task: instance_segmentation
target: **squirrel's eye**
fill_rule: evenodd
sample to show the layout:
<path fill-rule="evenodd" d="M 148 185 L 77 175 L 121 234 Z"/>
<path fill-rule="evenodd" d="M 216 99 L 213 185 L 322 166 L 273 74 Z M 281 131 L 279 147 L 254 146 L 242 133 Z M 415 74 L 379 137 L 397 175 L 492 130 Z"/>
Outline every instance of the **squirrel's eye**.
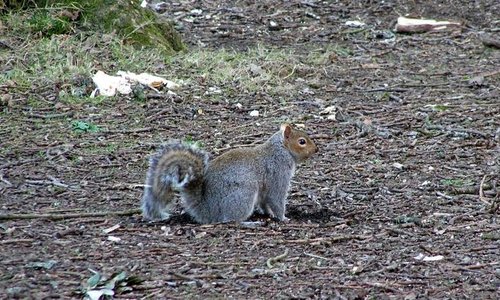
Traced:
<path fill-rule="evenodd" d="M 305 145 L 306 144 L 306 140 L 302 138 L 298 140 L 299 144 L 301 145 Z"/>

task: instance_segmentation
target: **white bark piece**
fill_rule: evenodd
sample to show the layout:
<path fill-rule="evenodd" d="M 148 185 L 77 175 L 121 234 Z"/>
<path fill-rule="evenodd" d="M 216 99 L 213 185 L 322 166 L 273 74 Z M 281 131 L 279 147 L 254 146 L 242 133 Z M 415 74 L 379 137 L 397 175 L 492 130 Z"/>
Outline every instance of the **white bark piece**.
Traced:
<path fill-rule="evenodd" d="M 395 31 L 401 33 L 418 33 L 432 31 L 438 31 L 450 29 L 456 29 L 461 27 L 461 24 L 457 22 L 442 21 L 438 21 L 430 19 L 418 19 L 402 17 L 399 17 L 396 24 Z"/>

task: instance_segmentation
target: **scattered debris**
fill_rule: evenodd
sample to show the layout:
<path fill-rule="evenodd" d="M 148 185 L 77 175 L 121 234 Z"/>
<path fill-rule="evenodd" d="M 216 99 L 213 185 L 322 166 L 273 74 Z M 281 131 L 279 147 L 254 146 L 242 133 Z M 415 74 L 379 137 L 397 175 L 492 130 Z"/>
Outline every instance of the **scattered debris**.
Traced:
<path fill-rule="evenodd" d="M 457 22 L 442 21 L 438 21 L 430 19 L 418 19 L 402 17 L 399 17 L 396 24 L 395 31 L 399 33 L 419 33 L 431 31 L 440 31 L 450 29 L 456 29 L 461 27 L 461 24 Z"/>
<path fill-rule="evenodd" d="M 393 167 L 399 170 L 400 170 L 404 169 L 404 165 L 400 163 L 396 162 L 392 164 Z"/>
<path fill-rule="evenodd" d="M 108 234 L 116 230 L 116 229 L 120 228 L 120 224 L 117 224 L 109 228 L 103 230 L 104 233 L 107 234 Z"/>
<path fill-rule="evenodd" d="M 117 92 L 120 94 L 130 94 L 132 91 L 132 84 L 137 83 L 141 84 L 157 91 L 164 87 L 170 90 L 174 90 L 180 87 L 180 85 L 172 81 L 167 80 L 163 78 L 146 73 L 136 74 L 132 72 L 124 71 L 118 71 L 116 76 L 109 75 L 101 71 L 97 71 L 97 73 L 91 78 L 98 88 L 93 91 L 91 97 L 95 97 L 97 93 L 104 96 L 114 96 Z"/>
<path fill-rule="evenodd" d="M 205 95 L 209 95 L 220 94 L 222 93 L 222 90 L 218 87 L 209 87 L 207 91 L 206 90 Z"/>
<path fill-rule="evenodd" d="M 48 270 L 52 269 L 53 266 L 57 264 L 57 261 L 53 260 L 47 260 L 49 261 L 41 262 L 31 262 L 26 265 L 26 267 L 36 269 L 43 269 Z"/>
<path fill-rule="evenodd" d="M 254 117 L 258 117 L 259 115 L 259 111 L 258 110 L 254 110 L 250 112 L 250 116 Z"/>
<path fill-rule="evenodd" d="M 471 87 L 480 87 L 484 86 L 484 83 L 485 77 L 480 75 L 478 76 L 476 76 L 468 80 L 468 85 Z"/>
<path fill-rule="evenodd" d="M 359 21 L 346 21 L 345 24 L 346 26 L 351 27 L 358 28 L 365 27 L 366 25 L 366 23 Z"/>
<path fill-rule="evenodd" d="M 488 35 L 483 35 L 479 37 L 481 41 L 486 47 L 490 47 L 500 49 L 500 39 L 499 37 L 495 37 Z"/>
<path fill-rule="evenodd" d="M 274 31 L 280 30 L 283 28 L 276 22 L 271 20 L 269 23 L 269 27 L 268 25 L 269 30 Z"/>
<path fill-rule="evenodd" d="M 327 107 L 320 112 L 321 115 L 327 115 L 326 119 L 334 121 L 336 120 L 337 108 L 336 106 L 331 106 Z"/>
<path fill-rule="evenodd" d="M 311 12 L 307 12 L 305 13 L 306 15 L 307 16 L 316 20 L 320 20 L 320 16 L 317 15 Z"/>
<path fill-rule="evenodd" d="M 108 237 L 107 239 L 112 242 L 120 242 L 121 240 L 121 238 L 113 236 L 108 236 Z"/>
<path fill-rule="evenodd" d="M 418 254 L 418 255 L 413 258 L 416 260 L 418 260 L 428 262 L 435 261 L 439 261 L 444 259 L 444 256 L 440 255 L 434 256 L 427 256 L 421 253 Z"/>

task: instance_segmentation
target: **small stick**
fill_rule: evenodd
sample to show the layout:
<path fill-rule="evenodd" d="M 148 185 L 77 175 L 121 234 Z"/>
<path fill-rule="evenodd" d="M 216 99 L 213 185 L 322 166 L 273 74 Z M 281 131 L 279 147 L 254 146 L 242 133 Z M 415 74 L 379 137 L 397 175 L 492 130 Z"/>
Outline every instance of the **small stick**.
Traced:
<path fill-rule="evenodd" d="M 28 163 L 34 162 L 38 160 L 38 158 L 32 158 L 34 159 L 29 159 L 16 161 L 7 163 L 2 165 L 0 165 L 0 170 L 5 169 L 9 167 L 10 167 L 23 164 Z"/>
<path fill-rule="evenodd" d="M 178 273 L 174 272 L 170 272 L 170 276 L 171 275 L 178 278 L 178 279 L 195 282 L 195 284 L 199 287 L 203 286 L 203 281 L 202 281 L 199 279 L 198 279 L 191 277 Z"/>
<path fill-rule="evenodd" d="M 141 128 L 125 130 L 111 130 L 103 131 L 104 134 L 131 134 L 136 133 L 147 132 L 152 131 L 152 127 L 144 127 L 146 128 Z"/>
<path fill-rule="evenodd" d="M 81 213 L 59 214 L 0 214 L 0 220 L 10 220 L 33 219 L 40 219 L 57 220 L 75 218 L 99 217 L 108 216 L 126 216 L 141 213 L 142 209 L 130 209 L 132 210 L 120 211 L 99 212 Z"/>
<path fill-rule="evenodd" d="M 0 241 L 0 244 L 5 245 L 3 244 L 22 243 L 30 243 L 36 240 L 32 239 L 9 239 L 11 240 L 6 240 Z"/>
<path fill-rule="evenodd" d="M 458 266 L 458 267 L 453 269 L 453 271 L 463 270 L 464 271 L 470 270 L 479 269 L 490 266 L 494 266 L 500 264 L 500 261 L 495 261 L 495 262 L 480 264 L 471 265 L 467 266 Z"/>
<path fill-rule="evenodd" d="M 279 256 L 269 258 L 266 262 L 268 268 L 272 268 L 274 267 L 273 265 L 274 263 L 282 260 L 288 256 L 288 247 L 283 254 L 277 255 Z"/>
<path fill-rule="evenodd" d="M 305 252 L 304 251 L 304 255 L 315 258 L 324 260 L 328 260 L 328 258 L 313 254 Z"/>
<path fill-rule="evenodd" d="M 362 240 L 370 238 L 370 236 L 356 235 L 340 235 L 342 236 L 338 236 L 323 238 L 303 239 L 290 240 L 286 240 L 286 242 L 291 243 L 305 243 L 326 242 L 338 242 L 348 240 Z"/>
<path fill-rule="evenodd" d="M 454 132 L 458 132 L 472 134 L 480 136 L 484 138 L 488 138 L 490 135 L 487 134 L 476 130 L 470 129 L 460 128 L 456 128 L 447 126 L 435 125 L 426 125 L 425 127 L 428 129 L 432 130 L 436 130 Z"/>
<path fill-rule="evenodd" d="M 64 112 L 66 113 L 62 113 L 48 114 L 46 115 L 34 113 L 28 115 L 28 116 L 36 118 L 48 119 L 64 117 L 68 117 L 73 115 L 75 113 L 71 112 Z"/>
<path fill-rule="evenodd" d="M 13 185 L 10 181 L 6 180 L 3 176 L 3 174 L 0 174 L 0 181 L 1 181 L 8 185 L 8 186 L 12 186 Z"/>
<path fill-rule="evenodd" d="M 481 181 L 479 189 L 479 198 L 483 203 L 487 205 L 491 205 L 485 196 L 484 197 L 483 188 L 484 182 L 487 176 L 488 175 L 484 175 Z"/>

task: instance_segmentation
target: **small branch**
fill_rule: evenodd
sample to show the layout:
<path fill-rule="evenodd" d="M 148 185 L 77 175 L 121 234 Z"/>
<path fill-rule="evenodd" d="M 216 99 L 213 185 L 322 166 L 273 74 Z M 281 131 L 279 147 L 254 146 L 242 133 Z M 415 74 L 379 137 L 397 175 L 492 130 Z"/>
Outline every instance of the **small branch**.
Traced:
<path fill-rule="evenodd" d="M 51 180 L 25 180 L 25 182 L 29 184 L 44 185 L 52 185 L 64 188 L 70 188 L 72 187 L 68 185 L 63 183 L 58 179 L 50 175 L 47 175 L 47 177 Z"/>
<path fill-rule="evenodd" d="M 269 258 L 266 262 L 268 268 L 273 268 L 274 266 L 273 264 L 277 262 L 282 260 L 288 256 L 288 249 L 286 249 L 284 253 L 279 255 L 278 256 Z"/>
<path fill-rule="evenodd" d="M 432 125 L 429 124 L 424 126 L 430 130 L 436 130 L 454 132 L 466 133 L 480 136 L 484 138 L 488 138 L 491 136 L 487 134 L 476 130 L 471 129 L 459 128 L 449 127 L 451 126 Z"/>
<path fill-rule="evenodd" d="M 111 130 L 103 131 L 104 134 L 124 134 L 135 133 L 148 132 L 153 130 L 153 128 L 151 127 L 144 127 L 146 128 L 141 128 L 125 130 Z"/>
<path fill-rule="evenodd" d="M 458 266 L 458 267 L 453 269 L 453 271 L 458 271 L 460 270 L 465 271 L 479 269 L 486 267 L 493 266 L 500 264 L 500 261 L 495 261 L 495 262 L 480 264 L 471 265 L 467 266 Z"/>
<path fill-rule="evenodd" d="M 291 243 L 311 243 L 330 242 L 337 242 L 351 240 L 364 240 L 370 238 L 370 236 L 356 235 L 340 235 L 342 236 L 338 236 L 321 238 L 305 239 L 287 240 L 284 242 Z"/>
<path fill-rule="evenodd" d="M 173 109 L 169 108 L 168 108 L 161 110 L 154 114 L 147 117 L 146 116 L 146 120 L 150 122 L 160 118 L 165 114 L 169 113 Z M 160 93 L 159 95 L 161 95 Z"/>
<path fill-rule="evenodd" d="M 484 197 L 483 188 L 484 182 L 487 176 L 488 175 L 484 175 L 481 181 L 479 189 L 479 198 L 483 203 L 487 205 L 491 205 L 485 196 Z"/>
<path fill-rule="evenodd" d="M 0 165 L 0 170 L 5 169 L 9 167 L 10 167 L 23 164 L 34 162 L 38 160 L 38 158 L 34 158 L 32 159 L 20 160 L 12 162 L 7 163 L 2 165 Z"/>
<path fill-rule="evenodd" d="M 26 243 L 30 243 L 36 240 L 34 239 L 8 239 L 10 240 L 6 240 L 0 241 L 0 244 L 4 245 L 7 244 L 11 244 Z"/>
<path fill-rule="evenodd" d="M 169 272 L 169 275 L 178 279 L 183 280 L 195 282 L 197 286 L 201 287 L 202 286 L 203 286 L 204 281 L 201 279 L 220 279 L 225 278 L 219 274 L 204 274 L 189 276 L 175 272 Z"/>
<path fill-rule="evenodd" d="M 120 211 L 101 212 L 81 213 L 59 214 L 0 214 L 0 220 L 11 220 L 34 219 L 39 219 L 58 220 L 74 218 L 100 217 L 107 216 L 127 216 L 141 213 L 143 211 L 140 209 L 130 209 L 132 210 Z"/>
<path fill-rule="evenodd" d="M 36 118 L 47 119 L 57 118 L 68 117 L 72 116 L 75 113 L 73 112 L 64 112 L 66 113 L 62 113 L 48 114 L 46 115 L 34 113 L 28 115 L 28 116 Z"/>
<path fill-rule="evenodd" d="M 3 176 L 3 174 L 0 174 L 0 181 L 1 181 L 8 185 L 8 186 L 12 186 L 13 185 L 10 181 L 6 180 Z"/>
<path fill-rule="evenodd" d="M 394 293 L 398 293 L 399 291 L 399 290 L 388 285 L 384 283 L 376 282 L 363 282 L 363 284 L 373 287 L 374 287 L 390 291 Z"/>
<path fill-rule="evenodd" d="M 329 260 L 328 258 L 321 256 L 305 252 L 304 251 L 304 255 L 314 258 L 325 260 Z"/>

